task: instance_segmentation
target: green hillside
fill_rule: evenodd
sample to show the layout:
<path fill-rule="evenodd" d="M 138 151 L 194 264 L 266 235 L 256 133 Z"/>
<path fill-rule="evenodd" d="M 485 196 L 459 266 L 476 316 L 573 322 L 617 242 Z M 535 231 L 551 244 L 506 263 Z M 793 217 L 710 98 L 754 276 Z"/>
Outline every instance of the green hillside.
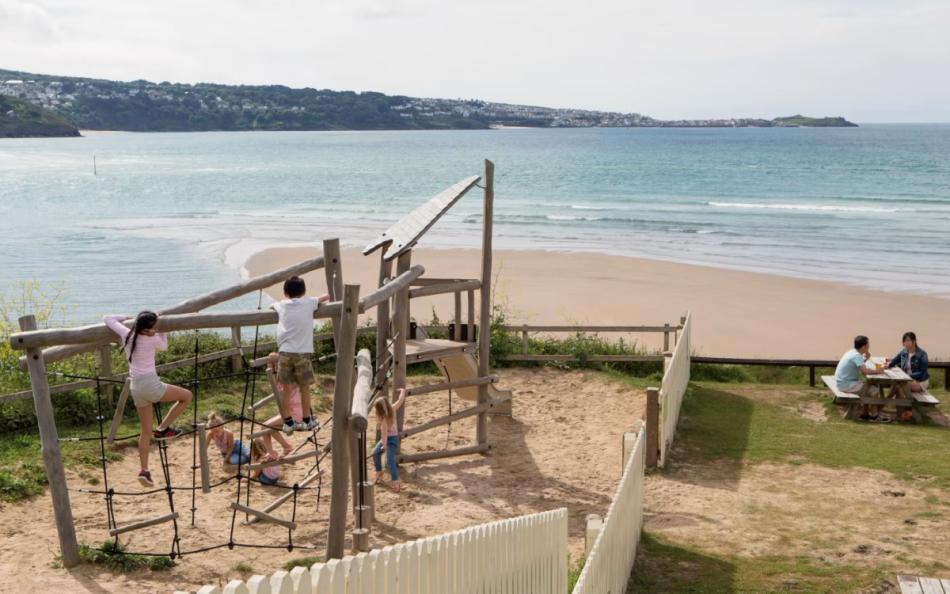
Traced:
<path fill-rule="evenodd" d="M 827 117 L 817 118 L 804 116 L 798 115 L 776 118 L 772 121 L 781 126 L 818 127 L 857 127 L 857 124 L 849 121 L 842 117 Z"/>
<path fill-rule="evenodd" d="M 0 94 L 0 138 L 37 137 L 71 137 L 80 136 L 79 130 L 62 116 L 28 102 Z"/>

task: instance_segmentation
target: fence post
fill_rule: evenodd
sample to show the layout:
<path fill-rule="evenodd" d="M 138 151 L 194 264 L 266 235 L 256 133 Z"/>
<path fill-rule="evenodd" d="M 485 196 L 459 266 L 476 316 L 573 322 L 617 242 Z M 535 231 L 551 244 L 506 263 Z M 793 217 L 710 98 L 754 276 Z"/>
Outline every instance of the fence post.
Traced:
<path fill-rule="evenodd" d="M 450 338 L 455 341 L 460 341 L 462 333 L 462 307 L 461 292 L 457 290 L 454 294 L 454 316 L 455 320 L 454 331 L 454 335 Z"/>
<path fill-rule="evenodd" d="M 522 331 L 522 354 L 527 355 L 529 351 L 529 339 L 528 332 L 526 329 Z M 525 329 L 527 326 L 525 323 Z"/>
<path fill-rule="evenodd" d="M 99 377 L 110 378 L 113 374 L 111 351 L 111 342 L 101 346 L 99 356 L 100 360 Z M 113 401 L 114 393 L 114 384 L 111 382 L 102 382 L 100 385 L 101 392 L 103 397 L 107 398 L 110 405 Z"/>
<path fill-rule="evenodd" d="M 670 350 L 670 324 L 665 322 L 664 326 L 665 330 L 664 331 L 664 336 L 663 351 L 666 352 Z"/>
<path fill-rule="evenodd" d="M 809 382 L 811 387 L 815 387 L 816 383 L 815 365 L 811 365 L 810 367 L 809 365 Z"/>
<path fill-rule="evenodd" d="M 946 391 L 950 391 L 950 367 L 944 367 L 944 388 Z"/>
<path fill-rule="evenodd" d="M 659 390 L 656 388 L 647 388 L 647 395 L 646 424 L 646 464 L 647 468 L 655 468 L 658 462 L 659 442 Z"/>
<path fill-rule="evenodd" d="M 585 544 L 585 557 L 589 557 L 592 548 L 600 532 L 603 528 L 603 521 L 600 515 L 594 514 L 587 514 L 586 519 Z"/>
<path fill-rule="evenodd" d="M 57 530 L 64 567 L 70 568 L 79 564 L 79 551 L 63 463 L 59 445 L 46 368 L 41 348 L 27 349 L 26 358 L 33 391 L 33 400 L 41 442 L 41 450 L 53 505 Z M 37 324 L 34 315 L 27 315 L 19 318 L 19 326 L 22 331 L 36 330 Z"/>
<path fill-rule="evenodd" d="M 493 213 L 494 189 L 494 163 L 486 159 L 483 181 L 484 187 L 483 216 L 482 257 L 480 299 L 480 331 L 478 337 L 478 377 L 487 377 L 490 372 L 490 352 L 492 313 L 491 293 Z M 477 415 L 476 431 L 477 443 L 481 445 L 488 444 L 488 435 L 487 414 L 483 412 Z M 487 384 L 478 387 L 478 403 L 483 404 L 489 400 Z"/>
<path fill-rule="evenodd" d="M 242 349 L 241 326 L 233 326 L 231 329 L 231 336 L 232 346 L 238 349 Z M 235 373 L 240 372 L 243 366 L 243 361 L 242 352 L 239 352 L 232 356 L 232 369 Z"/>

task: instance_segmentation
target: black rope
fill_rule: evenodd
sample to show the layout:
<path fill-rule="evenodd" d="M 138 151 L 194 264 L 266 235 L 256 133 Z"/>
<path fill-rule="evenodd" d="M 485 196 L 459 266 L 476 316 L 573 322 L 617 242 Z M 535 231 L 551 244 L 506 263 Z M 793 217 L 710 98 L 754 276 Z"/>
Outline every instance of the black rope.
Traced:
<path fill-rule="evenodd" d="M 197 439 L 198 423 L 197 421 L 199 397 L 198 366 L 199 344 L 199 334 L 196 329 L 194 343 L 194 355 L 193 374 L 194 384 L 193 401 L 192 442 L 193 448 L 192 475 L 191 510 L 191 527 L 195 526 L 196 501 L 197 469 L 198 471 L 197 452 L 198 446 Z"/>
<path fill-rule="evenodd" d="M 49 371 L 46 375 L 50 375 L 70 379 L 75 379 L 115 384 L 124 384 L 126 379 L 115 379 L 98 376 L 94 377 L 60 372 Z"/>
<path fill-rule="evenodd" d="M 102 407 L 102 401 L 101 384 L 97 378 L 96 385 L 97 413 L 97 418 L 99 430 L 100 457 L 103 473 L 103 484 L 104 486 L 108 528 L 112 529 L 116 527 L 113 507 L 111 503 L 112 494 L 108 484 L 108 470 L 107 472 L 108 461 L 106 457 L 104 429 L 103 425 L 104 417 Z"/>

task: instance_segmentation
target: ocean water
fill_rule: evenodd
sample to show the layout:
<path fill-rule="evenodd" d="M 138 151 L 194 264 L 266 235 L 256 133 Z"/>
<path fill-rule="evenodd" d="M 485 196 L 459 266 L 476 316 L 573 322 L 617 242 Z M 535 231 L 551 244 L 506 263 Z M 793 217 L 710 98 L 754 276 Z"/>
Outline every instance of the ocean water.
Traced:
<path fill-rule="evenodd" d="M 28 278 L 65 287 L 75 321 L 96 320 L 103 312 L 163 306 L 237 280 L 246 256 L 267 246 L 318 242 L 336 236 L 346 245 L 362 247 L 404 213 L 455 181 L 481 171 L 483 157 L 496 162 L 496 247 L 596 251 L 842 282 L 878 289 L 915 292 L 950 298 L 950 125 L 869 125 L 849 129 L 625 129 L 268 133 L 92 133 L 80 139 L 0 139 L 0 291 L 11 292 Z M 423 245 L 437 247 L 478 246 L 480 223 L 480 191 L 468 195 L 423 240 Z M 256 297 L 250 296 L 229 307 L 257 307 Z"/>

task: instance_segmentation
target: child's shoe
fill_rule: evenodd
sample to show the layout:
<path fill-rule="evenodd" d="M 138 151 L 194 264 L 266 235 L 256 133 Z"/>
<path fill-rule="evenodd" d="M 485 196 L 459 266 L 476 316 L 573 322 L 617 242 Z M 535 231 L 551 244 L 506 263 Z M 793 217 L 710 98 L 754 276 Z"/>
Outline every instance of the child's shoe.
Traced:
<path fill-rule="evenodd" d="M 173 427 L 169 427 L 163 430 L 159 429 L 153 431 L 153 438 L 159 441 L 170 440 L 180 436 L 183 432 L 181 429 Z"/>
<path fill-rule="evenodd" d="M 138 475 L 138 480 L 140 484 L 144 487 L 154 487 L 154 483 L 151 477 L 150 471 L 142 469 Z"/>
<path fill-rule="evenodd" d="M 282 427 L 282 432 L 287 435 L 290 435 L 297 429 L 298 425 L 292 422 L 290 423 L 285 422 Z"/>

